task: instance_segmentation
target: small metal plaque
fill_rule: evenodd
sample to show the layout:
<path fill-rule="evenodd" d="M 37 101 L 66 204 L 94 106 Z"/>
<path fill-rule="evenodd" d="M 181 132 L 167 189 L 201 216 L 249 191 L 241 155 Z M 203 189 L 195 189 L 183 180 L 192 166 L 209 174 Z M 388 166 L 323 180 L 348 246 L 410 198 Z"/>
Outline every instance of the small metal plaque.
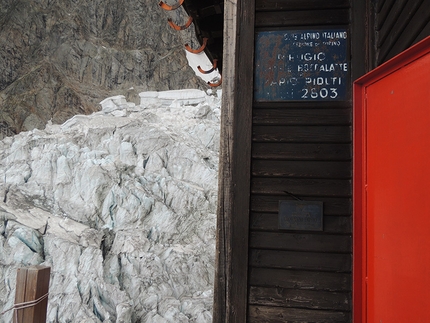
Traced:
<path fill-rule="evenodd" d="M 334 29 L 333 29 L 260 31 L 256 33 L 255 57 L 254 96 L 254 101 L 336 101 L 348 99 L 349 78 L 348 33 L 346 29 Z"/>
<path fill-rule="evenodd" d="M 319 201 L 303 201 L 283 200 L 279 202 L 279 229 L 286 230 L 293 230 L 316 231 L 323 231 L 323 202 Z"/>

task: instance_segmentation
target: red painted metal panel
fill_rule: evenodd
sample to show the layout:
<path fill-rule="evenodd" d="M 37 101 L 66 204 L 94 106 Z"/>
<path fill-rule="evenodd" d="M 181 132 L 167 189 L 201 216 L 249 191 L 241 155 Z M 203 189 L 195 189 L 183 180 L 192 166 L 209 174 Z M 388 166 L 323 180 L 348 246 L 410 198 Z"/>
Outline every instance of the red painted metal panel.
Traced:
<path fill-rule="evenodd" d="M 353 289 L 354 322 L 430 322 L 430 122 L 430 37 L 423 41 L 357 81 L 354 86 L 354 281 Z"/>

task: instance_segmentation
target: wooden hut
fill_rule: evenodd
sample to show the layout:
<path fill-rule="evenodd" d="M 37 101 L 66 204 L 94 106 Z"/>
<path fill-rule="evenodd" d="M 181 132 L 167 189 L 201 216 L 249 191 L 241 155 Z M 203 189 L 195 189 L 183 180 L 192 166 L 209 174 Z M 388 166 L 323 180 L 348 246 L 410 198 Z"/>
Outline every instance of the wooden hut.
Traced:
<path fill-rule="evenodd" d="M 352 86 L 355 80 L 430 34 L 430 0 L 228 0 L 224 4 L 223 96 L 218 218 L 217 267 L 215 282 L 214 323 L 267 322 L 349 322 L 362 320 L 354 314 L 352 264 L 353 254 L 353 182 Z"/>

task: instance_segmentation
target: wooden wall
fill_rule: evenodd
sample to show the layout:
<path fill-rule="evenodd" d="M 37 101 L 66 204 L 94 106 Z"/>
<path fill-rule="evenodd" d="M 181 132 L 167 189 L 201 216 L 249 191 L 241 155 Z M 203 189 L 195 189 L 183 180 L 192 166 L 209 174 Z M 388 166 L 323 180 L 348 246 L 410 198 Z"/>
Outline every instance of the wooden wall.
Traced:
<path fill-rule="evenodd" d="M 351 177 L 351 100 L 338 102 L 293 102 L 253 103 L 250 219 L 248 295 L 248 322 L 351 322 L 351 231 L 352 194 Z M 348 0 L 256 0 L 255 30 L 299 29 L 306 28 L 345 28 L 350 32 L 350 4 Z M 278 230 L 278 201 L 293 199 L 285 190 L 304 200 L 324 202 L 324 232 Z"/>
<path fill-rule="evenodd" d="M 351 268 L 352 200 L 351 172 L 352 138 L 351 119 L 352 101 L 350 96 L 343 101 L 329 102 L 290 101 L 286 102 L 256 102 L 253 97 L 254 36 L 257 31 L 292 29 L 346 28 L 350 36 L 350 84 L 366 72 L 389 59 L 430 34 L 430 0 L 230 0 L 225 2 L 223 91 L 223 100 L 217 245 L 217 268 L 215 284 L 214 323 L 261 322 L 351 322 L 353 306 L 351 298 L 352 278 Z M 286 191 L 304 200 L 324 202 L 324 230 L 320 232 L 278 230 L 278 202 L 292 198 Z M 361 308 L 360 299 L 355 299 L 354 304 Z"/>
<path fill-rule="evenodd" d="M 430 35 L 430 0 L 378 0 L 374 6 L 375 13 L 376 49 L 376 55 L 375 60 L 376 66 L 381 64 L 421 40 Z"/>

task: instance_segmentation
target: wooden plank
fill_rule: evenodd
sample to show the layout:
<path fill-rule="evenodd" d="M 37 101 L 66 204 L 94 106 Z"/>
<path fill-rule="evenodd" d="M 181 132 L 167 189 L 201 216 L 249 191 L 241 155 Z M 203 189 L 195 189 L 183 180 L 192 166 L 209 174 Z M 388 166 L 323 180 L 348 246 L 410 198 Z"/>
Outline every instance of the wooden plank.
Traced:
<path fill-rule="evenodd" d="M 253 129 L 253 142 L 289 142 L 338 143 L 351 143 L 351 127 L 347 126 L 255 126 Z"/>
<path fill-rule="evenodd" d="M 340 291 L 351 291 L 352 288 L 351 275 L 347 273 L 321 272 L 311 271 L 304 271 L 281 269 L 260 268 L 250 267 L 249 281 L 251 286 L 274 287 L 313 290 Z"/>
<path fill-rule="evenodd" d="M 259 230 L 271 232 L 279 232 L 278 225 L 278 213 L 265 213 L 251 212 L 250 225 L 252 230 Z M 331 216 L 325 215 L 323 219 L 324 229 L 324 233 L 333 233 L 352 234 L 352 220 L 350 216 Z"/>
<path fill-rule="evenodd" d="M 378 4 L 383 1 L 368 1 L 364 10 L 365 14 L 364 21 L 363 17 L 359 22 L 363 25 L 366 32 L 366 37 L 359 37 L 358 41 L 360 41 L 363 47 L 363 41 L 368 44 L 364 44 L 364 52 L 368 56 L 360 59 L 364 63 L 365 71 L 361 75 L 377 67 L 376 60 L 376 54 L 377 50 L 376 41 L 377 36 L 376 29 L 376 8 Z M 359 19 L 356 15 L 361 13 L 356 12 L 353 20 Z M 357 79 L 355 74 L 353 72 L 353 80 Z M 360 44 L 356 44 L 354 47 L 354 51 L 357 50 L 356 46 Z M 352 34 L 352 37 L 357 37 L 356 34 Z M 353 44 L 357 39 L 353 38 L 354 39 Z"/>
<path fill-rule="evenodd" d="M 39 299 L 41 297 L 45 295 L 49 292 L 49 286 L 51 267 L 34 266 L 29 268 L 28 277 L 35 276 L 37 281 L 36 288 L 35 299 Z M 48 297 L 34 307 L 35 314 L 35 318 L 34 323 L 45 323 L 46 321 L 47 315 Z"/>
<path fill-rule="evenodd" d="M 25 302 L 26 287 L 27 273 L 27 269 L 25 268 L 18 268 L 17 271 L 16 281 L 15 300 L 15 304 L 19 304 Z M 15 323 L 23 322 L 23 317 L 24 311 L 25 310 L 21 309 L 20 310 L 16 310 L 16 317 L 15 314 L 13 319 Z"/>
<path fill-rule="evenodd" d="M 413 19 L 413 17 L 417 12 L 420 8 L 423 9 L 423 3 L 428 3 L 424 6 L 429 10 L 430 4 L 429 0 L 422 0 L 412 1 L 408 0 L 405 8 L 400 12 L 399 16 L 398 21 L 389 32 L 387 41 L 392 43 L 399 38 L 409 22 Z M 411 40 L 408 47 L 412 45 L 415 41 Z M 422 25 L 426 23 L 423 21 Z M 426 21 L 429 22 L 430 18 Z"/>
<path fill-rule="evenodd" d="M 327 160 L 350 161 L 352 156 L 352 149 L 350 144 L 328 144 L 320 143 L 316 144 L 312 143 L 270 143 L 266 142 L 262 143 L 255 142 L 252 146 L 252 157 L 262 159 L 273 159 L 306 160 L 317 160 L 322 161 Z"/>
<path fill-rule="evenodd" d="M 297 309 L 293 308 L 271 307 L 251 305 L 249 309 L 248 323 L 258 323 L 262 322 L 269 323 L 284 323 L 288 322 L 295 323 L 306 323 L 313 322 L 324 323 L 351 322 L 351 312 L 344 312 L 321 310 Z"/>
<path fill-rule="evenodd" d="M 351 268 L 352 264 L 351 259 L 351 254 L 323 253 L 276 250 L 258 249 L 251 249 L 250 254 L 250 266 L 256 267 L 288 269 L 303 270 L 323 271 L 342 272 L 351 272 Z"/>
<path fill-rule="evenodd" d="M 50 267 L 36 266 L 25 268 L 18 268 L 17 273 L 16 287 L 15 304 L 20 304 L 37 300 L 48 293 L 49 289 L 50 271 Z M 46 323 L 46 315 L 48 298 L 46 298 L 32 306 L 31 306 L 16 310 L 18 314 L 13 318 L 15 323 L 27 322 L 36 323 Z"/>
<path fill-rule="evenodd" d="M 255 17 L 256 21 L 256 27 L 297 27 L 311 25 L 311 26 L 320 25 L 347 25 L 349 22 L 349 9 L 328 9 L 326 10 L 310 10 L 284 11 L 280 10 L 272 12 L 257 12 Z"/>
<path fill-rule="evenodd" d="M 352 239 L 350 235 L 339 235 L 315 233 L 306 233 L 266 232 L 251 232 L 250 237 L 250 247 L 256 249 L 288 250 L 314 252 L 335 252 L 352 253 Z"/>
<path fill-rule="evenodd" d="M 408 23 L 402 31 L 400 36 L 392 47 L 382 47 L 380 53 L 379 57 L 383 63 L 384 62 L 400 53 L 405 50 L 412 45 L 418 34 L 420 34 L 430 20 L 429 1 L 424 1 Z"/>
<path fill-rule="evenodd" d="M 301 0 L 256 0 L 256 11 L 260 11 L 291 10 L 298 10 L 309 9 L 313 10 L 320 9 L 328 9 L 345 8 L 349 8 L 349 0 L 330 0 L 326 1 L 316 0 L 309 0 L 305 1 Z"/>
<path fill-rule="evenodd" d="M 336 162 L 326 161 L 295 161 L 273 160 L 262 160 L 254 159 L 252 162 L 252 175 L 255 176 L 282 177 L 305 178 L 320 178 L 343 179 L 350 179 L 352 175 L 351 162 L 335 161 Z"/>
<path fill-rule="evenodd" d="M 385 0 L 382 7 L 381 8 L 378 12 L 376 24 L 376 27 L 378 31 L 380 30 L 385 22 L 385 21 L 389 15 L 392 7 L 396 1 L 397 0 Z"/>
<path fill-rule="evenodd" d="M 376 13 L 380 13 L 381 10 L 385 2 L 385 0 L 377 0 L 379 1 L 375 1 L 376 6 L 375 7 L 375 11 Z"/>
<path fill-rule="evenodd" d="M 371 18 L 372 15 L 368 5 L 371 1 L 351 1 L 351 11 L 352 21 L 350 26 L 351 30 L 350 45 L 351 43 L 351 80 L 354 81 L 370 70 L 372 64 L 371 61 L 373 46 L 370 44 L 373 39 L 372 35 L 376 32 L 373 29 L 373 22 Z"/>
<path fill-rule="evenodd" d="M 385 42 L 387 42 L 387 46 L 389 46 L 399 37 L 399 32 L 403 29 L 406 24 L 408 20 L 405 21 L 401 20 L 409 15 L 413 14 L 407 11 L 410 11 L 411 7 L 405 8 L 409 0 L 397 0 L 392 7 L 388 16 L 384 23 L 381 27 L 378 34 L 378 47 L 382 47 Z M 406 16 L 402 16 L 402 12 L 406 13 Z M 421 1 L 414 1 L 415 4 L 419 3 Z M 414 12 L 417 11 L 415 7 Z M 399 29 L 400 25 L 403 27 Z"/>
<path fill-rule="evenodd" d="M 214 295 L 214 323 L 224 323 L 245 322 L 247 311 L 247 298 L 248 244 L 250 184 L 251 136 L 253 84 L 253 69 L 255 0 L 232 0 L 224 3 L 224 18 L 225 16 L 223 63 L 223 90 L 221 124 L 220 153 L 219 184 L 222 188 L 218 193 L 216 264 Z"/>
<path fill-rule="evenodd" d="M 430 19 L 427 24 L 423 28 L 421 32 L 419 34 L 415 39 L 413 42 L 413 44 L 415 44 L 429 36 L 430 36 Z"/>
<path fill-rule="evenodd" d="M 344 311 L 351 311 L 351 292 L 338 292 L 316 291 L 268 287 L 250 287 L 249 303 L 252 305 L 261 305 L 268 306 L 304 308 L 313 309 L 322 309 Z"/>
<path fill-rule="evenodd" d="M 292 109 L 315 109 L 313 110 L 320 109 L 322 110 L 327 109 L 347 109 L 351 108 L 351 103 L 348 101 L 283 101 L 266 102 L 264 101 L 254 101 L 252 106 L 256 109 L 271 109 L 269 108 L 281 109 L 285 108 Z"/>
<path fill-rule="evenodd" d="M 38 298 L 36 294 L 38 285 L 38 272 L 37 270 L 33 270 L 30 268 L 27 269 L 26 286 L 25 301 L 32 301 L 37 299 Z M 24 314 L 23 315 L 23 322 L 31 322 L 33 323 L 35 318 L 35 307 L 28 307 L 23 310 Z"/>
<path fill-rule="evenodd" d="M 28 268 L 27 272 L 26 287 L 26 292 L 25 297 L 26 301 L 31 301 L 36 300 L 48 293 L 49 287 L 50 267 L 33 266 Z M 37 305 L 24 309 L 24 322 L 41 323 L 46 323 L 46 314 L 48 298 L 37 304 Z"/>
<path fill-rule="evenodd" d="M 251 183 L 251 192 L 255 194 L 279 195 L 286 191 L 296 196 L 331 197 L 351 197 L 352 193 L 351 180 L 316 179 L 301 179 L 279 178 L 275 178 L 253 177 Z"/>
<path fill-rule="evenodd" d="M 256 125 L 350 125 L 352 120 L 351 109 L 309 109 L 301 108 L 295 109 L 275 108 L 255 109 L 254 107 L 253 114 L 253 124 Z"/>
<path fill-rule="evenodd" d="M 303 196 L 298 196 L 305 200 L 316 200 L 323 201 L 324 204 L 323 209 L 324 215 L 340 216 L 351 215 L 352 209 L 352 203 L 351 198 L 333 198 L 325 197 Z M 278 212 L 279 204 L 279 200 L 290 200 L 291 198 L 285 194 L 271 195 L 264 195 L 253 194 L 251 197 L 251 207 L 252 211 L 259 212 Z"/>

